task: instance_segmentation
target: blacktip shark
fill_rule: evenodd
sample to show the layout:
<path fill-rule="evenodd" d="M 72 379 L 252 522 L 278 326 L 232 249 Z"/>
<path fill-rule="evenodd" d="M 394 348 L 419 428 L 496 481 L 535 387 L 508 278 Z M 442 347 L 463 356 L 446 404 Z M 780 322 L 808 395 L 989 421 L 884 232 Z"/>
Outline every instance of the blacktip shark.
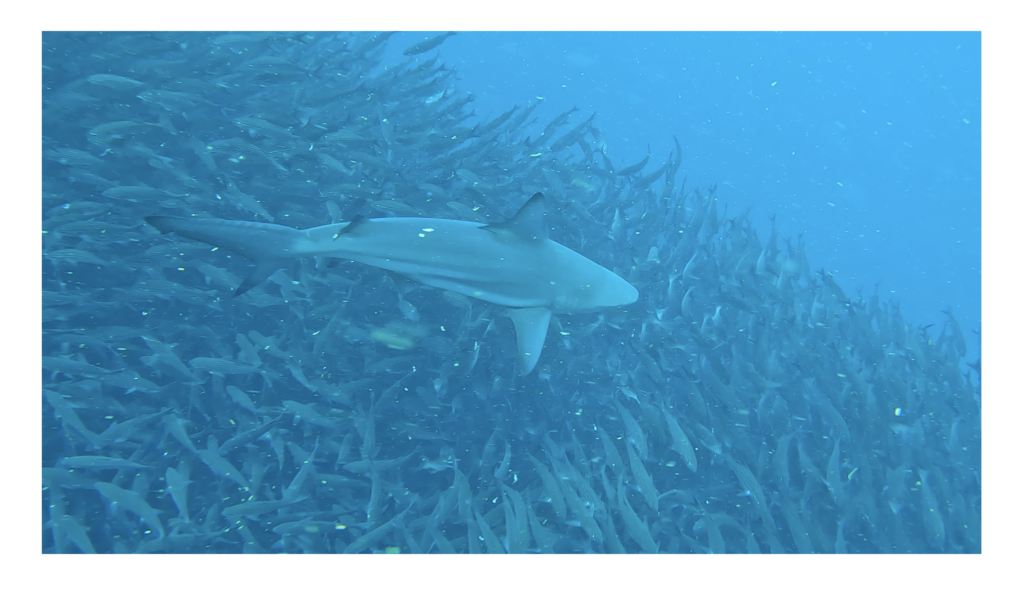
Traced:
<path fill-rule="evenodd" d="M 525 376 L 533 370 L 541 354 L 552 312 L 583 312 L 631 304 L 639 298 L 637 289 L 619 276 L 582 255 L 548 238 L 544 196 L 538 192 L 508 221 L 490 224 L 435 218 L 363 218 L 301 230 L 268 223 L 165 216 L 150 216 L 145 219 L 162 233 L 173 233 L 238 253 L 256 263 L 255 271 L 237 288 L 235 295 L 244 293 L 287 264 L 289 258 L 312 256 L 343 258 L 397 273 L 420 283 L 507 307 L 516 329 L 519 373 Z"/>

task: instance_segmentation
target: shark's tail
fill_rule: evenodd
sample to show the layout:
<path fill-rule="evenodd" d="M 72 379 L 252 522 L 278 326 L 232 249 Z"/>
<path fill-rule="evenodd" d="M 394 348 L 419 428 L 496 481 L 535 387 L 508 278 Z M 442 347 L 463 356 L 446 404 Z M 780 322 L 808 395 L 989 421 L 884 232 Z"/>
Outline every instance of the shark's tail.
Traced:
<path fill-rule="evenodd" d="M 149 216 L 144 219 L 164 234 L 172 232 L 205 243 L 232 251 L 255 262 L 256 267 L 234 292 L 236 296 L 244 293 L 287 264 L 287 259 L 295 256 L 296 246 L 302 234 L 299 230 L 274 224 L 201 218 L 187 218 L 167 216 Z"/>

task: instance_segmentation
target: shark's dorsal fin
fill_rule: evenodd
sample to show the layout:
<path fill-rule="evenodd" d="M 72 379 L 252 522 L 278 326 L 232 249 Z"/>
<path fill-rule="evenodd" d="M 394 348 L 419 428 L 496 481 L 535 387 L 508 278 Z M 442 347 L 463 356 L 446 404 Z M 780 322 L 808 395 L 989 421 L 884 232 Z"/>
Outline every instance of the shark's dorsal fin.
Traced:
<path fill-rule="evenodd" d="M 548 226 L 546 220 L 545 198 L 543 194 L 538 192 L 529 199 L 513 218 L 499 223 L 494 223 L 479 227 L 497 234 L 511 234 L 527 242 L 540 242 L 548 239 Z"/>

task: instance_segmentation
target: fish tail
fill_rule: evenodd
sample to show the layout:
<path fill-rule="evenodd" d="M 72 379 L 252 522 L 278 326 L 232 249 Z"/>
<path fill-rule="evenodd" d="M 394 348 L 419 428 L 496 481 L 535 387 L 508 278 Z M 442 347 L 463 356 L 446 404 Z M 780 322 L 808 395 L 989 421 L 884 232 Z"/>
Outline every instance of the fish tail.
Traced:
<path fill-rule="evenodd" d="M 235 291 L 235 297 L 257 285 L 286 264 L 286 259 L 296 255 L 296 248 L 303 232 L 289 227 L 266 223 L 199 218 L 188 218 L 168 216 L 149 216 L 144 219 L 164 234 L 172 232 L 191 239 L 229 250 L 256 262 L 256 268 Z"/>

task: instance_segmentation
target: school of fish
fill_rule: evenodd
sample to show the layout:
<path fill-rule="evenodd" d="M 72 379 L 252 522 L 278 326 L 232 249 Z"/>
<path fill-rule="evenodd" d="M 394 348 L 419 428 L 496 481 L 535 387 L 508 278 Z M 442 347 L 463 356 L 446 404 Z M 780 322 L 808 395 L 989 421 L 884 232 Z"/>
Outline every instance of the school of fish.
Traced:
<path fill-rule="evenodd" d="M 624 168 L 613 165 L 597 119 L 571 108 L 544 125 L 531 118 L 544 99 L 525 100 L 498 116 L 479 117 L 442 50 L 448 32 L 406 48 L 398 65 L 382 64 L 391 33 L 47 33 L 43 35 L 42 551 L 46 553 L 977 553 L 981 551 L 980 362 L 967 362 L 964 331 L 950 311 L 942 328 L 916 326 L 877 293 L 847 295 L 831 273 L 813 270 L 801 237 L 754 234 L 746 202 L 731 216 L 713 186 L 687 187 L 679 141 L 660 163 L 650 156 Z M 615 296 L 573 306 L 545 286 L 571 278 L 568 264 L 544 254 L 550 267 L 505 264 L 497 243 L 518 260 L 550 246 L 615 288 Z M 423 220 L 408 240 L 429 239 L 434 227 L 451 227 L 454 245 L 431 250 L 432 267 L 396 266 L 388 251 L 412 265 L 416 246 L 388 227 L 408 227 Z M 284 258 L 275 234 L 321 235 L 307 255 Z M 221 227 L 240 226 L 259 238 L 217 245 Z M 395 248 L 362 255 L 352 249 L 367 242 Z"/>

